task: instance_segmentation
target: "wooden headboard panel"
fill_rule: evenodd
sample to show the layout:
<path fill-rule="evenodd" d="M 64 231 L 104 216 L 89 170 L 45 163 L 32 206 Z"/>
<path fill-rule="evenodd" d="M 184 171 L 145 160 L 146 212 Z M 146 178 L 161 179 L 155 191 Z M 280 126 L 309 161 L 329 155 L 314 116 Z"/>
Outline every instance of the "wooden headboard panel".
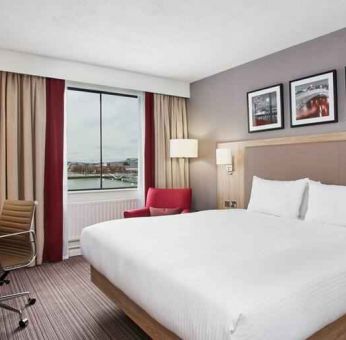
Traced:
<path fill-rule="evenodd" d="M 339 184 L 346 185 L 346 141 L 340 141 L 336 142 L 328 142 L 308 143 L 281 145 L 272 145 L 246 148 L 245 153 L 244 179 L 245 201 L 246 207 L 251 193 L 252 177 L 256 176 L 269 179 L 286 180 L 293 180 L 306 177 L 328 184 Z"/>
<path fill-rule="evenodd" d="M 221 142 L 216 144 L 218 148 L 228 147 L 232 149 L 234 167 L 234 171 L 233 175 L 228 175 L 223 167 L 219 166 L 217 172 L 217 177 L 218 207 L 223 209 L 225 200 L 233 200 L 237 202 L 238 206 L 242 208 L 247 206 L 251 190 L 252 179 L 254 175 L 264 178 L 282 180 L 292 180 L 307 177 L 329 184 L 337 184 L 346 185 L 346 132 L 328 134 L 258 140 L 234 142 Z"/>

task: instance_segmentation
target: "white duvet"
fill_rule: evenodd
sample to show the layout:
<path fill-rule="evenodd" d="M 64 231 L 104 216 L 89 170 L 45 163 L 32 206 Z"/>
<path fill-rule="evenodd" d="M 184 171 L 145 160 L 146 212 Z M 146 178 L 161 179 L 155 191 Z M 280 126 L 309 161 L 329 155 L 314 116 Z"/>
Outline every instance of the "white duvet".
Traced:
<path fill-rule="evenodd" d="M 267 340 L 302 339 L 307 337 L 346 313 L 346 227 L 322 225 L 239 210 L 212 210 L 195 213 L 161 217 L 139 218 L 109 221 L 85 228 L 82 234 L 81 243 L 83 254 L 93 266 L 158 321 L 183 339 L 263 339 Z"/>

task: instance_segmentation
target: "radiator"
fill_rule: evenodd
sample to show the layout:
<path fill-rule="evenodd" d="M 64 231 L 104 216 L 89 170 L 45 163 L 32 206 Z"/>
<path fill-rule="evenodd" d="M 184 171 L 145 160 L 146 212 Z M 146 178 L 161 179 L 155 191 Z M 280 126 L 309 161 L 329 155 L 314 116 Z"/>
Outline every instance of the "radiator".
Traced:
<path fill-rule="evenodd" d="M 81 233 L 84 227 L 101 222 L 114 219 L 119 219 L 123 217 L 123 212 L 126 210 L 134 209 L 138 207 L 138 199 L 127 199 L 125 200 L 120 200 L 101 201 L 89 202 L 78 202 L 68 203 L 67 210 L 67 228 L 68 232 L 69 254 L 71 256 L 80 254 L 79 243 Z"/>

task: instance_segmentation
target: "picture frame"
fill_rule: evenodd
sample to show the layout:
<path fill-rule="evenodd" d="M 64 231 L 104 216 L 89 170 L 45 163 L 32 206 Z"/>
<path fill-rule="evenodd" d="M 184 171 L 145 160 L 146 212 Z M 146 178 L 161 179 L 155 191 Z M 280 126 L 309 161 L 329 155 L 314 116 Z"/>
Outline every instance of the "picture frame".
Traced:
<path fill-rule="evenodd" d="M 283 83 L 274 85 L 253 91 L 247 92 L 248 125 L 248 132 L 250 133 L 273 130 L 284 129 Z"/>
<path fill-rule="evenodd" d="M 336 70 L 333 70 L 325 72 L 290 81 L 289 85 L 290 93 L 290 123 L 291 127 L 297 127 L 338 122 L 337 93 L 337 74 Z"/>

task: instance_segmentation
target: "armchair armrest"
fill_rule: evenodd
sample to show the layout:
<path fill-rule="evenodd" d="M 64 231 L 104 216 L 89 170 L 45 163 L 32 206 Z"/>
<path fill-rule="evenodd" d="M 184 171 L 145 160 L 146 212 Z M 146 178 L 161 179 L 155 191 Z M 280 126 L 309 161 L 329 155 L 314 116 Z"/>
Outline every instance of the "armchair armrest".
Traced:
<path fill-rule="evenodd" d="M 139 209 L 136 209 L 132 210 L 124 211 L 124 218 L 142 217 L 148 217 L 150 216 L 150 212 L 149 208 L 143 208 Z"/>
<path fill-rule="evenodd" d="M 181 213 L 183 214 L 184 213 L 189 213 L 190 211 L 190 209 L 183 209 Z"/>

